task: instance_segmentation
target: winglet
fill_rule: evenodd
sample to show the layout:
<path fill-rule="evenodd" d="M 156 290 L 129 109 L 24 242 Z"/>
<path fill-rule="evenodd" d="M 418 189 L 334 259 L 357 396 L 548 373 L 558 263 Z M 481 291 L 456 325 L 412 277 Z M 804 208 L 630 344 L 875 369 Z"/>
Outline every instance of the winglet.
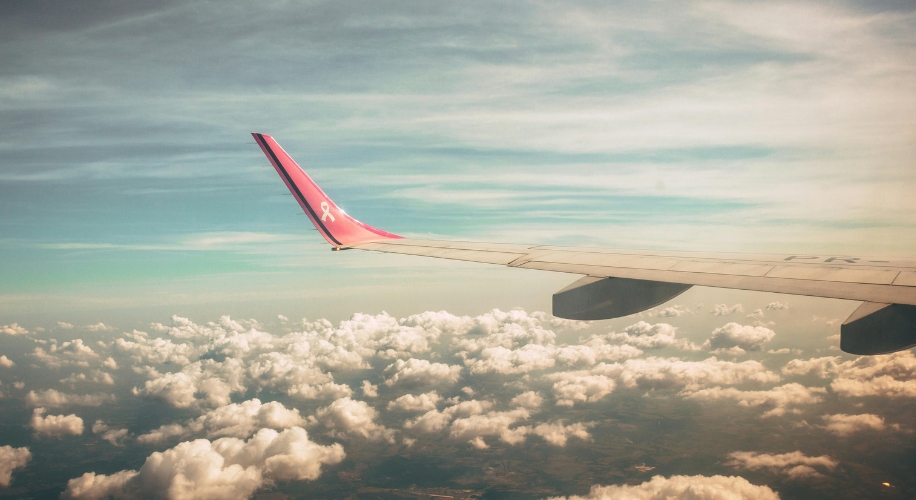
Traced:
<path fill-rule="evenodd" d="M 347 248 L 361 243 L 389 239 L 398 239 L 403 237 L 372 227 L 356 220 L 341 210 L 312 180 L 280 146 L 271 136 L 258 133 L 251 133 L 256 141 L 270 161 L 292 194 L 318 231 L 336 249 Z"/>

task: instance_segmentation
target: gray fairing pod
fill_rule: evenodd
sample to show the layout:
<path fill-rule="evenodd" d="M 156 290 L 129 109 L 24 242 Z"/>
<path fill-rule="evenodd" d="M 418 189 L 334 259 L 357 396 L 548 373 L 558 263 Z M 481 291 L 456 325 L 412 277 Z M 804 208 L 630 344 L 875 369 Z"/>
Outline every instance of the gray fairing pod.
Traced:
<path fill-rule="evenodd" d="M 562 318 L 578 320 L 597 320 L 617 318 L 640 312 L 664 303 L 689 289 L 692 285 L 620 278 L 601 278 L 586 276 L 563 289 L 553 295 L 553 315 Z"/>

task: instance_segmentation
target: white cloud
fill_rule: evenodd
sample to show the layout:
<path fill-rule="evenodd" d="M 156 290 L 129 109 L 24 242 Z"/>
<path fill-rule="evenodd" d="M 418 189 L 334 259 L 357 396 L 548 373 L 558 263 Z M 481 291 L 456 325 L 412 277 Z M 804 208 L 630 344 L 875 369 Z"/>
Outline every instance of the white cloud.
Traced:
<path fill-rule="evenodd" d="M 244 369 L 241 359 L 227 358 L 224 362 L 219 362 L 209 359 L 192 363 L 184 367 L 178 372 L 164 374 L 154 379 L 146 381 L 142 388 L 135 388 L 134 394 L 160 399 L 174 407 L 183 408 L 204 405 L 216 407 L 230 403 L 230 394 L 243 392 L 246 388 L 242 385 Z M 203 397 L 198 399 L 198 394 Z"/>
<path fill-rule="evenodd" d="M 612 392 L 616 386 L 616 382 L 607 376 L 601 375 L 582 374 L 574 372 L 567 372 L 548 375 L 544 378 L 553 382 L 553 392 L 556 399 L 556 404 L 560 406 L 572 406 L 576 403 L 596 402 Z"/>
<path fill-rule="evenodd" d="M 577 423 L 569 425 L 564 425 L 562 421 L 551 423 L 542 423 L 537 425 L 530 429 L 530 434 L 537 435 L 553 446 L 565 447 L 569 439 L 574 437 L 584 441 L 590 440 L 591 436 L 588 432 L 588 428 L 595 425 L 592 423 Z"/>
<path fill-rule="evenodd" d="M 409 411 L 427 411 L 435 409 L 441 398 L 435 390 L 430 392 L 417 395 L 407 394 L 400 397 L 388 403 L 387 408 L 390 412 L 392 410 Z"/>
<path fill-rule="evenodd" d="M 758 351 L 762 349 L 763 344 L 771 340 L 775 336 L 775 332 L 763 326 L 743 326 L 737 323 L 732 322 L 714 330 L 711 337 L 703 345 L 708 349 L 728 349 L 734 347 L 738 347 L 747 351 Z"/>
<path fill-rule="evenodd" d="M 684 306 L 680 305 L 673 305 L 660 310 L 650 311 L 647 316 L 654 317 L 679 317 L 686 314 L 694 314 L 691 310 Z"/>
<path fill-rule="evenodd" d="M 16 323 L 11 323 L 13 324 L 0 326 L 0 333 L 11 335 L 25 335 L 29 333 L 28 330 L 20 326 Z"/>
<path fill-rule="evenodd" d="M 789 307 L 788 303 L 786 303 L 777 301 L 775 302 L 770 303 L 766 306 L 766 310 L 772 311 L 773 310 L 785 310 L 789 308 Z"/>
<path fill-rule="evenodd" d="M 365 397 L 370 398 L 374 398 L 378 397 L 378 386 L 370 383 L 368 380 L 363 380 L 361 387 L 362 392 Z"/>
<path fill-rule="evenodd" d="M 46 411 L 43 407 L 34 409 L 29 424 L 37 437 L 59 437 L 69 435 L 79 435 L 83 433 L 84 429 L 83 420 L 74 414 L 68 415 L 53 415 L 43 416 Z"/>
<path fill-rule="evenodd" d="M 79 383 L 91 382 L 106 385 L 114 385 L 114 379 L 106 372 L 98 370 L 93 370 L 88 377 L 85 373 L 73 373 L 67 377 L 59 380 L 61 383 L 69 385 L 73 387 Z"/>
<path fill-rule="evenodd" d="M 100 500 L 111 496 L 124 499 L 139 499 L 168 496 L 171 500 L 185 500 L 205 498 L 247 498 L 269 481 L 302 480 L 313 480 L 321 476 L 321 465 L 331 465 L 341 462 L 346 455 L 341 445 L 321 446 L 311 441 L 302 427 L 293 427 L 280 432 L 270 429 L 262 429 L 247 441 L 236 438 L 223 438 L 212 442 L 204 439 L 181 443 L 167 451 L 153 453 L 138 471 L 123 471 L 110 475 L 88 473 L 69 481 L 62 498 L 76 500 Z"/>
<path fill-rule="evenodd" d="M 670 346 L 674 346 L 683 350 L 698 350 L 699 347 L 685 339 L 677 339 L 676 334 L 677 328 L 667 323 L 662 323 L 652 324 L 642 321 L 640 321 L 635 324 L 626 327 L 622 333 L 613 333 L 602 336 L 611 341 L 621 342 L 644 349 L 658 349 Z"/>
<path fill-rule="evenodd" d="M 86 330 L 93 332 L 106 331 L 111 331 L 115 330 L 115 327 L 103 324 L 105 323 L 100 323 L 102 322 L 86 326 Z"/>
<path fill-rule="evenodd" d="M 530 414 L 525 408 L 518 408 L 513 410 L 502 412 L 489 412 L 485 414 L 474 415 L 454 420 L 450 427 L 449 434 L 452 439 L 469 442 L 476 447 L 481 448 L 488 447 L 482 438 L 490 436 L 497 436 L 504 442 L 511 445 L 517 444 L 525 441 L 525 436 L 530 429 L 526 427 L 515 429 L 509 427 L 520 420 L 526 420 Z"/>
<path fill-rule="evenodd" d="M 171 339 L 151 338 L 144 332 L 134 330 L 129 333 L 125 333 L 123 338 L 116 339 L 114 343 L 115 349 L 129 355 L 135 363 L 150 364 L 174 364 L 180 366 L 188 365 L 206 351 L 207 346 L 195 346 L 189 343 L 174 343 Z"/>
<path fill-rule="evenodd" d="M 735 346 L 730 348 L 720 348 L 710 351 L 710 353 L 719 356 L 729 356 L 736 357 L 744 355 L 748 352 L 740 347 Z"/>
<path fill-rule="evenodd" d="M 753 470 L 763 469 L 775 473 L 785 475 L 792 479 L 801 479 L 811 477 L 822 477 L 823 475 L 817 471 L 815 467 L 832 471 L 839 463 L 828 456 L 809 457 L 798 451 L 781 454 L 770 454 L 751 452 L 738 452 L 730 453 L 726 465 L 740 469 Z"/>
<path fill-rule="evenodd" d="M 92 427 L 92 432 L 95 434 L 100 435 L 101 439 L 109 442 L 113 445 L 117 446 L 121 445 L 121 441 L 127 437 L 128 433 L 128 429 L 125 428 L 115 429 L 110 428 L 103 420 L 96 420 Z"/>
<path fill-rule="evenodd" d="M 488 401 L 471 400 L 458 403 L 446 408 L 441 411 L 431 410 L 419 417 L 405 422 L 404 427 L 406 429 L 422 433 L 435 433 L 445 429 L 454 418 L 461 417 L 465 417 L 482 414 L 494 405 Z"/>
<path fill-rule="evenodd" d="M 137 442 L 143 444 L 157 444 L 174 438 L 186 436 L 189 432 L 187 428 L 180 424 L 167 424 L 137 437 Z"/>
<path fill-rule="evenodd" d="M 79 395 L 60 392 L 54 389 L 48 389 L 37 393 L 33 390 L 26 395 L 26 406 L 33 407 L 58 408 L 71 405 L 96 407 L 101 405 L 106 402 L 113 401 L 116 399 L 114 395 L 96 394 Z"/>
<path fill-rule="evenodd" d="M 532 410 L 540 408 L 543 403 L 543 398 L 538 392 L 532 391 L 527 391 L 516 396 L 510 401 L 510 405 L 515 406 L 520 406 Z"/>
<path fill-rule="evenodd" d="M 689 361 L 673 358 L 650 357 L 643 359 L 633 359 L 620 363 L 599 365 L 591 370 L 592 373 L 607 375 L 616 378 L 621 385 L 632 388 L 650 388 L 681 387 L 691 390 L 710 385 L 733 385 L 750 382 L 761 384 L 776 382 L 781 379 L 778 375 L 768 370 L 759 362 L 750 360 L 742 362 L 723 361 L 713 357 L 700 361 Z"/>
<path fill-rule="evenodd" d="M 650 480 L 637 485 L 592 486 L 590 493 L 584 496 L 556 497 L 549 500 L 667 500 L 677 498 L 696 500 L 733 500 L 742 499 L 765 500 L 779 500 L 779 495 L 768 487 L 755 485 L 740 477 L 732 476 L 697 476 L 672 476 L 668 478 L 661 476 L 655 476 Z"/>
<path fill-rule="evenodd" d="M 883 418 L 877 415 L 871 414 L 860 414 L 856 415 L 840 414 L 821 416 L 825 422 L 824 428 L 829 432 L 838 436 L 845 437 L 862 431 L 871 430 L 880 431 L 886 428 L 885 422 Z M 895 425 L 894 428 L 900 428 Z"/>
<path fill-rule="evenodd" d="M 406 361 L 400 359 L 386 368 L 384 372 L 390 376 L 384 383 L 389 386 L 397 384 L 410 386 L 425 385 L 433 385 L 443 383 L 455 383 L 459 379 L 462 368 L 460 365 L 449 365 L 442 363 L 433 363 L 424 359 L 411 358 Z"/>
<path fill-rule="evenodd" d="M 761 319 L 763 318 L 765 314 L 764 314 L 763 310 L 758 308 L 752 312 L 745 316 L 751 319 Z"/>
<path fill-rule="evenodd" d="M 553 347 L 536 344 L 529 344 L 514 350 L 500 346 L 483 348 L 478 358 L 465 360 L 471 374 L 481 374 L 492 373 L 511 374 L 526 373 L 530 371 L 549 368 L 554 366 L 556 362 L 554 358 L 558 352 Z"/>
<path fill-rule="evenodd" d="M 91 362 L 95 362 L 100 357 L 79 338 L 59 344 L 53 340 L 46 351 L 39 347 L 35 348 L 32 355 L 35 359 L 43 363 L 50 368 L 59 368 L 63 366 L 74 366 L 89 367 Z"/>
<path fill-rule="evenodd" d="M 375 441 L 382 440 L 392 443 L 394 442 L 394 431 L 376 423 L 378 412 L 366 403 L 346 397 L 336 400 L 328 406 L 319 409 L 311 419 L 328 429 L 330 435 L 336 437 L 359 436 L 366 439 Z"/>
<path fill-rule="evenodd" d="M 146 434 L 137 437 L 137 441 L 143 443 L 157 443 L 174 437 L 194 435 L 203 435 L 209 438 L 230 437 L 247 438 L 259 429 L 268 428 L 279 430 L 304 425 L 306 422 L 297 409 L 289 409 L 277 401 L 262 404 L 257 398 L 240 403 L 233 403 L 213 409 L 194 419 L 188 421 L 183 425 L 172 424 L 164 425 Z"/>
<path fill-rule="evenodd" d="M 495 309 L 489 313 L 469 319 L 462 324 L 462 329 L 456 332 L 457 336 L 452 339 L 452 343 L 456 349 L 473 353 L 478 352 L 486 348 L 501 347 L 511 350 L 530 344 L 544 345 L 553 344 L 557 334 L 552 329 L 578 330 L 587 327 L 587 323 L 556 318 L 541 312 L 528 313 L 522 310 L 514 310 L 506 312 Z"/>
<path fill-rule="evenodd" d="M 840 356 L 834 356 L 828 357 L 814 358 L 805 360 L 797 359 L 789 361 L 781 370 L 784 375 L 804 375 L 813 373 L 821 378 L 826 378 L 835 372 Z"/>
<path fill-rule="evenodd" d="M 770 354 L 801 354 L 803 351 L 799 349 L 781 348 L 779 349 L 771 349 L 767 351 Z M 782 374 L 787 374 L 784 369 Z"/>
<path fill-rule="evenodd" d="M 715 385 L 732 385 L 749 382 L 766 383 L 779 381 L 778 375 L 765 369 L 761 363 L 754 361 L 735 362 L 721 361 L 714 357 L 701 361 L 686 361 L 676 358 L 665 358 L 652 357 L 643 359 L 632 359 L 619 363 L 608 364 L 602 363 L 588 370 L 550 373 L 544 376 L 545 380 L 553 382 L 553 391 L 559 406 L 570 406 L 579 402 L 595 402 L 609 394 L 618 386 L 649 389 L 682 388 L 686 391 L 694 391 L 704 386 Z"/>
<path fill-rule="evenodd" d="M 14 366 L 16 364 L 5 355 L 0 355 L 0 367 L 6 368 L 10 368 Z"/>
<path fill-rule="evenodd" d="M 899 398 L 903 397 L 916 398 L 916 356 L 911 350 L 880 356 L 861 356 L 853 360 L 837 364 L 835 371 L 837 377 L 829 384 L 832 390 L 842 396 L 852 397 L 879 396 L 893 398 Z"/>
<path fill-rule="evenodd" d="M 743 313 L 744 311 L 742 304 L 736 304 L 730 307 L 725 304 L 715 304 L 710 312 L 712 314 L 716 316 L 729 316 L 734 313 Z"/>
<path fill-rule="evenodd" d="M 823 388 L 809 388 L 796 383 L 790 383 L 775 387 L 769 390 L 747 391 L 731 388 L 716 387 L 681 393 L 687 398 L 705 401 L 724 399 L 734 399 L 742 406 L 752 407 L 761 406 L 772 407 L 762 415 L 766 417 L 781 416 L 792 406 L 817 403 L 823 401 L 823 396 L 827 390 Z"/>
<path fill-rule="evenodd" d="M 874 356 L 862 356 L 841 363 L 841 357 L 826 357 L 803 360 L 791 360 L 782 370 L 784 374 L 801 375 L 812 373 L 822 378 L 835 377 L 830 384 L 831 389 L 839 395 L 845 397 L 860 397 L 875 396 L 893 398 L 916 397 L 916 356 L 909 350 L 886 355 Z"/>
<path fill-rule="evenodd" d="M 31 459 L 31 454 L 28 447 L 14 448 L 8 445 L 0 446 L 0 486 L 4 487 L 8 487 L 12 480 L 12 472 L 17 469 L 24 468 Z"/>
<path fill-rule="evenodd" d="M 59 328 L 64 329 L 70 329 L 74 328 L 74 325 L 70 323 L 59 321 L 58 320 L 57 324 Z"/>

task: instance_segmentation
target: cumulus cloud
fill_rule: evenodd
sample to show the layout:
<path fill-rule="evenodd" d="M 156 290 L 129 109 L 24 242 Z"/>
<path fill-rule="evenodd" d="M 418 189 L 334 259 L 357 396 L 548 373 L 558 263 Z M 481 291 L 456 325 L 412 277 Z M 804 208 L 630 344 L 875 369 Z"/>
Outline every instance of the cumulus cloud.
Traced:
<path fill-rule="evenodd" d="M 799 479 L 824 476 L 816 468 L 823 470 L 833 470 L 839 463 L 828 456 L 809 457 L 799 451 L 781 454 L 770 454 L 751 452 L 739 452 L 730 453 L 726 465 L 736 468 L 750 470 L 766 470 L 770 472 L 787 476 L 792 479 Z"/>
<path fill-rule="evenodd" d="M 572 372 L 549 374 L 545 379 L 553 381 L 553 392 L 556 399 L 556 404 L 560 406 L 572 406 L 576 403 L 596 402 L 612 392 L 616 386 L 616 381 L 604 375 L 595 375 Z"/>
<path fill-rule="evenodd" d="M 785 310 L 789 308 L 789 307 L 788 303 L 786 303 L 777 301 L 775 302 L 770 303 L 766 306 L 766 310 Z"/>
<path fill-rule="evenodd" d="M 756 361 L 735 362 L 719 360 L 714 357 L 699 361 L 691 361 L 673 358 L 648 357 L 650 358 L 628 360 L 622 363 L 604 364 L 595 367 L 591 372 L 615 377 L 624 386 L 634 388 L 683 388 L 691 390 L 710 385 L 734 385 L 744 383 L 756 383 L 760 384 L 776 382 L 781 379 L 778 375 L 766 369 L 764 365 Z"/>
<path fill-rule="evenodd" d="M 790 383 L 767 390 L 751 391 L 740 390 L 735 388 L 727 388 L 717 387 L 686 392 L 682 393 L 687 398 L 704 401 L 724 399 L 732 399 L 737 401 L 739 405 L 749 407 L 765 406 L 772 408 L 764 413 L 762 417 L 779 416 L 784 415 L 792 406 L 817 403 L 823 401 L 823 396 L 826 392 L 826 388 L 809 388 L 796 383 Z"/>
<path fill-rule="evenodd" d="M 129 333 L 125 333 L 124 337 L 116 339 L 114 343 L 115 349 L 130 356 L 135 363 L 152 364 L 162 364 L 166 363 L 181 366 L 187 365 L 206 351 L 206 346 L 196 346 L 190 343 L 174 342 L 170 339 L 152 338 L 146 333 L 136 330 Z"/>
<path fill-rule="evenodd" d="M 602 363 L 588 370 L 552 373 L 544 376 L 545 380 L 553 382 L 553 392 L 559 406 L 570 406 L 580 402 L 595 402 L 609 394 L 618 386 L 648 389 L 680 388 L 686 391 L 695 391 L 702 387 L 712 385 L 733 385 L 750 382 L 761 383 L 775 382 L 781 380 L 778 375 L 766 369 L 761 363 L 754 361 L 735 362 L 718 360 L 715 356 L 702 361 L 687 361 L 676 358 L 649 357 L 644 359 L 632 359 L 619 363 L 608 364 Z"/>
<path fill-rule="evenodd" d="M 434 409 L 429 411 L 423 415 L 411 420 L 405 421 L 404 428 L 410 430 L 421 433 L 436 433 L 446 428 L 453 419 L 461 417 L 465 417 L 482 414 L 492 407 L 493 403 L 486 401 L 471 400 L 454 404 L 440 411 Z"/>
<path fill-rule="evenodd" d="M 385 372 L 389 377 L 384 383 L 389 386 L 393 386 L 397 384 L 410 386 L 425 385 L 432 385 L 442 383 L 454 383 L 458 381 L 462 367 L 458 365 L 448 365 L 444 363 L 433 363 L 424 359 L 411 358 L 406 361 L 400 359 L 386 368 Z"/>
<path fill-rule="evenodd" d="M 93 332 L 107 331 L 111 331 L 115 330 L 115 327 L 107 325 L 103 323 L 99 322 L 99 323 L 88 325 L 86 326 L 86 330 Z"/>
<path fill-rule="evenodd" d="M 378 397 L 378 386 L 370 383 L 368 380 L 363 380 L 361 387 L 362 392 L 365 397 L 370 398 L 374 398 Z"/>
<path fill-rule="evenodd" d="M 229 403 L 231 394 L 243 392 L 245 388 L 242 382 L 244 367 L 239 359 L 227 359 L 222 362 L 208 359 L 191 363 L 178 372 L 164 374 L 154 379 L 146 381 L 143 387 L 134 389 L 135 394 L 162 400 L 174 407 L 183 408 L 202 405 L 221 406 Z"/>
<path fill-rule="evenodd" d="M 0 333 L 8 335 L 25 335 L 30 332 L 16 323 L 11 323 L 13 324 L 0 326 Z"/>
<path fill-rule="evenodd" d="M 529 344 L 514 350 L 499 346 L 486 348 L 481 351 L 479 358 L 466 360 L 466 364 L 472 374 L 498 373 L 505 374 L 516 374 L 553 367 L 555 363 L 556 350 L 550 347 L 537 344 Z"/>
<path fill-rule="evenodd" d="M 471 353 L 475 353 L 489 347 L 501 347 L 512 350 L 530 344 L 546 345 L 555 343 L 556 334 L 552 329 L 576 330 L 588 327 L 586 322 L 572 321 L 554 317 L 542 312 L 529 313 L 518 309 L 507 312 L 494 309 L 490 313 L 467 319 L 456 333 L 458 334 L 452 341 L 455 348 Z"/>
<path fill-rule="evenodd" d="M 31 454 L 28 447 L 14 448 L 8 445 L 0 446 L 0 486 L 4 487 L 8 487 L 12 480 L 12 472 L 17 469 L 24 468 L 31 459 Z"/>
<path fill-rule="evenodd" d="M 111 497 L 126 499 L 137 499 L 166 497 L 177 500 L 200 498 L 247 498 L 268 481 L 313 480 L 320 476 L 322 466 L 338 464 L 346 455 L 341 445 L 321 446 L 310 440 L 305 430 L 300 427 L 292 427 L 281 432 L 271 429 L 261 429 L 249 441 L 228 437 L 211 442 L 203 439 L 181 443 L 166 451 L 153 453 L 139 470 L 128 470 L 109 475 L 90 473 L 70 480 L 62 498 L 76 500 L 99 500 Z"/>
<path fill-rule="evenodd" d="M 427 411 L 435 409 L 441 398 L 435 390 L 430 392 L 417 395 L 407 394 L 400 397 L 388 403 L 387 408 L 390 412 L 392 410 L 409 411 Z"/>
<path fill-rule="evenodd" d="M 748 352 L 747 351 L 737 346 L 729 348 L 722 348 L 714 349 L 709 352 L 717 356 L 725 356 L 736 357 L 744 355 Z"/>
<path fill-rule="evenodd" d="M 590 440 L 591 436 L 587 429 L 594 426 L 594 423 L 577 423 L 569 425 L 564 425 L 562 421 L 551 423 L 543 423 L 530 428 L 530 433 L 540 437 L 553 446 L 565 447 L 569 439 L 574 437 L 584 441 Z"/>
<path fill-rule="evenodd" d="M 737 499 L 778 500 L 780 496 L 767 486 L 754 485 L 742 477 L 730 476 L 672 476 L 668 478 L 661 476 L 655 476 L 649 481 L 636 485 L 593 486 L 586 496 L 555 497 L 550 500 L 666 500 L 676 498 L 686 498 L 698 500 L 733 500 Z"/>
<path fill-rule="evenodd" d="M 742 304 L 736 304 L 730 307 L 725 304 L 716 304 L 710 311 L 710 313 L 716 316 L 729 316 L 735 313 L 743 313 L 744 311 Z"/>
<path fill-rule="evenodd" d="M 64 329 L 73 329 L 74 325 L 70 323 L 59 321 L 58 320 L 57 324 L 59 328 Z"/>
<path fill-rule="evenodd" d="M 60 437 L 70 435 L 81 435 L 84 430 L 84 424 L 82 419 L 74 414 L 66 415 L 53 415 L 43 416 L 46 411 L 43 407 L 34 409 L 29 424 L 37 437 Z"/>
<path fill-rule="evenodd" d="M 747 315 L 746 316 L 747 318 L 754 319 L 762 319 L 765 315 L 763 311 L 763 310 L 758 308 L 753 311 Z"/>
<path fill-rule="evenodd" d="M 92 370 L 88 376 L 84 373 L 73 373 L 67 377 L 60 379 L 61 383 L 69 385 L 72 387 L 80 383 L 90 382 L 105 385 L 114 385 L 114 379 L 109 373 L 98 370 Z"/>
<path fill-rule="evenodd" d="M 358 436 L 370 440 L 376 441 L 383 440 L 393 444 L 395 432 L 376 422 L 379 413 L 366 403 L 346 397 L 336 400 L 328 406 L 318 410 L 312 419 L 326 428 L 331 436 L 338 437 Z"/>
<path fill-rule="evenodd" d="M 449 436 L 453 439 L 471 443 L 474 447 L 483 449 L 488 447 L 484 440 L 485 437 L 498 436 L 501 441 L 511 445 L 523 442 L 529 429 L 525 427 L 515 429 L 509 428 L 518 421 L 527 419 L 530 415 L 527 409 L 518 408 L 513 410 L 502 412 L 493 412 L 456 419 L 450 426 Z"/>
<path fill-rule="evenodd" d="M 693 312 L 685 306 L 679 305 L 674 305 L 658 310 L 650 311 L 647 316 L 654 317 L 679 317 L 686 314 L 692 314 Z"/>
<path fill-rule="evenodd" d="M 871 414 L 860 414 L 856 415 L 840 414 L 821 416 L 825 422 L 824 428 L 829 432 L 840 437 L 845 437 L 860 432 L 870 430 L 880 431 L 886 428 L 885 422 L 883 418 L 877 415 Z M 892 426 L 899 429 L 898 425 Z"/>
<path fill-rule="evenodd" d="M 172 424 L 164 425 L 137 438 L 140 443 L 157 443 L 172 438 L 193 435 L 203 435 L 209 438 L 228 437 L 247 438 L 259 429 L 268 428 L 279 430 L 304 425 L 306 422 L 297 409 L 289 409 L 277 401 L 262 404 L 258 398 L 239 403 L 230 404 L 211 410 L 196 418 L 188 421 L 184 425 Z"/>
<path fill-rule="evenodd" d="M 96 420 L 92 427 L 92 432 L 95 434 L 100 435 L 101 439 L 107 441 L 116 446 L 120 446 L 122 441 L 128 436 L 128 429 L 124 428 L 115 429 L 111 428 L 102 420 Z"/>
<path fill-rule="evenodd" d="M 167 424 L 137 437 L 137 442 L 143 444 L 158 444 L 174 438 L 182 437 L 187 435 L 189 431 L 186 427 L 180 424 Z"/>
<path fill-rule="evenodd" d="M 533 391 L 527 391 L 514 397 L 510 402 L 511 405 L 524 407 L 533 410 L 541 407 L 543 403 L 543 398 L 540 393 Z"/>
<path fill-rule="evenodd" d="M 59 368 L 65 366 L 72 366 L 89 367 L 90 363 L 98 360 L 99 355 L 88 346 L 80 339 L 76 339 L 59 344 L 55 341 L 52 341 L 47 350 L 37 346 L 32 353 L 32 357 L 51 368 Z"/>
<path fill-rule="evenodd" d="M 916 355 L 909 350 L 886 355 L 874 356 L 862 356 L 843 362 L 839 356 L 815 358 L 804 360 L 793 360 L 787 363 L 782 370 L 784 374 L 793 375 L 813 374 L 823 378 L 835 377 L 830 384 L 831 389 L 839 395 L 845 397 L 860 397 L 875 396 L 893 398 L 909 398 L 916 397 Z"/>
<path fill-rule="evenodd" d="M 685 339 L 676 339 L 676 327 L 666 323 L 651 324 L 640 320 L 635 324 L 626 327 L 622 333 L 613 333 L 601 336 L 609 341 L 620 342 L 643 349 L 658 349 L 671 346 L 684 350 L 698 350 L 699 347 Z M 631 356 L 635 357 L 639 354 Z"/>
<path fill-rule="evenodd" d="M 30 407 L 35 407 L 56 408 L 73 405 L 80 406 L 89 406 L 96 407 L 101 405 L 106 402 L 115 401 L 115 395 L 95 394 L 79 395 L 60 392 L 54 389 L 48 389 L 37 393 L 33 390 L 26 395 L 26 404 Z"/>
<path fill-rule="evenodd" d="M 748 351 L 758 351 L 762 349 L 763 344 L 771 340 L 775 336 L 775 332 L 763 326 L 745 326 L 732 322 L 714 330 L 710 338 L 704 343 L 704 347 L 708 349 L 727 349 L 735 347 Z"/>
<path fill-rule="evenodd" d="M 6 368 L 10 368 L 14 366 L 16 364 L 5 355 L 0 355 L 0 367 Z"/>

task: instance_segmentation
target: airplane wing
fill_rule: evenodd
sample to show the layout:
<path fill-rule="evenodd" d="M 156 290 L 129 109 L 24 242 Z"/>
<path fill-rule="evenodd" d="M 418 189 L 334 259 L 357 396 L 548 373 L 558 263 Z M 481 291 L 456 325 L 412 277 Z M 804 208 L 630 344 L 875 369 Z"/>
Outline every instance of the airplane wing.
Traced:
<path fill-rule="evenodd" d="M 531 245 L 412 239 L 385 232 L 358 221 L 338 208 L 279 145 L 268 135 L 253 133 L 255 139 L 317 230 L 336 250 L 354 249 L 449 259 L 568 273 L 583 277 L 553 295 L 553 315 L 569 319 L 596 320 L 626 316 L 663 304 L 695 285 L 852 300 L 864 302 L 841 326 L 841 350 L 856 354 L 879 354 L 899 351 L 916 345 L 916 260 L 866 258 L 846 255 L 770 255 L 618 250 Z"/>

